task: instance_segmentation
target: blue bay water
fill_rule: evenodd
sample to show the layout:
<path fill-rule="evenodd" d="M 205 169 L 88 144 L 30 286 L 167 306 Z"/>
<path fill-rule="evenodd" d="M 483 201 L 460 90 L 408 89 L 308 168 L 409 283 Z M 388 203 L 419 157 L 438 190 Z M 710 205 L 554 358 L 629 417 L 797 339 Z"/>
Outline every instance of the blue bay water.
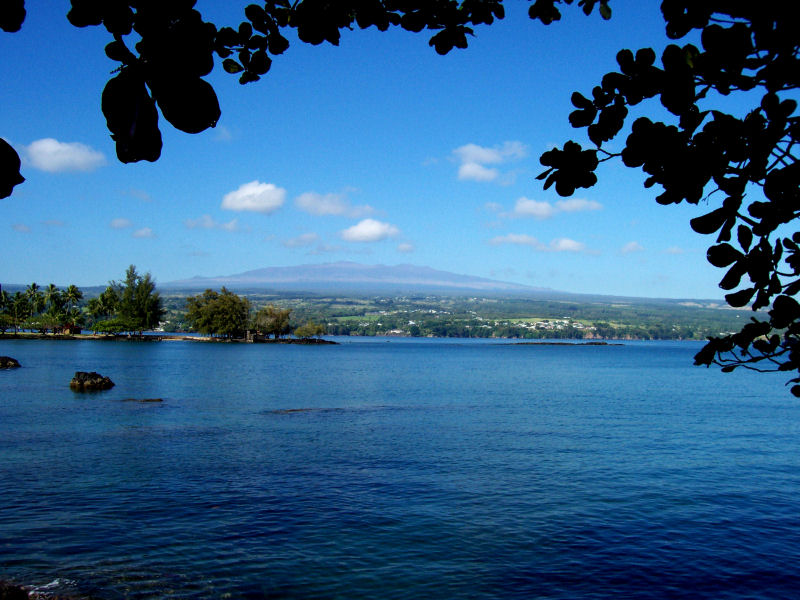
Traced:
<path fill-rule="evenodd" d="M 628 343 L 622 346 L 530 346 L 463 340 L 345 339 L 337 346 L 0 340 L 0 354 L 18 358 L 24 368 L 0 372 L 0 577 L 79 597 L 106 598 L 794 598 L 800 596 L 800 452 L 800 406 L 783 386 L 783 376 L 720 372 L 691 366 L 696 343 Z M 75 370 L 96 370 L 117 382 L 112 391 L 76 394 L 67 385 Z M 162 397 L 160 404 L 129 401 Z"/>

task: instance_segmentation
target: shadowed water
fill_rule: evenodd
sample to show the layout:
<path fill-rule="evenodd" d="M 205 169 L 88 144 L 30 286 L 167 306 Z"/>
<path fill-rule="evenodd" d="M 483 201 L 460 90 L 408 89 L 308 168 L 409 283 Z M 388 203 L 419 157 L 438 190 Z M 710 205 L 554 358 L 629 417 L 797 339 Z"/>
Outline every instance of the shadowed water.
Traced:
<path fill-rule="evenodd" d="M 637 343 L 608 347 L 524 346 L 465 341 L 373 339 L 322 347 L 227 344 L 0 341 L 0 354 L 17 357 L 24 368 L 0 373 L 0 577 L 62 593 L 107 598 L 795 598 L 800 590 L 800 452 L 800 407 L 776 377 L 720 372 L 690 366 L 698 343 Z M 96 370 L 117 382 L 112 390 L 94 394 L 74 394 L 67 385 L 75 370 Z M 163 398 L 163 402 L 142 403 L 123 400 Z"/>

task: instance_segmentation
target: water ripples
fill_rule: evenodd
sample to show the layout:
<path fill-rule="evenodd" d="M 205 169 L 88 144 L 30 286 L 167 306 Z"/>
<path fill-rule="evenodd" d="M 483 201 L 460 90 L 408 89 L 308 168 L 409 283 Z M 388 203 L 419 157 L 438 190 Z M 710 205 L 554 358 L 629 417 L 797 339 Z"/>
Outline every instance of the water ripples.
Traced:
<path fill-rule="evenodd" d="M 629 346 L 584 354 L 578 367 L 569 351 L 462 344 L 344 345 L 313 353 L 294 348 L 186 344 L 82 346 L 82 359 L 119 382 L 108 394 L 82 398 L 56 385 L 71 370 L 62 346 L 42 342 L 23 357 L 29 371 L 49 374 L 18 387 L 6 373 L 0 381 L 0 577 L 42 586 L 41 591 L 115 600 L 125 598 L 513 598 L 791 598 L 800 587 L 794 566 L 800 558 L 800 454 L 797 447 L 800 417 L 779 386 L 768 394 L 758 378 L 726 376 L 690 367 L 693 348 L 676 344 Z M 130 397 L 163 397 L 163 404 L 121 402 Z"/>

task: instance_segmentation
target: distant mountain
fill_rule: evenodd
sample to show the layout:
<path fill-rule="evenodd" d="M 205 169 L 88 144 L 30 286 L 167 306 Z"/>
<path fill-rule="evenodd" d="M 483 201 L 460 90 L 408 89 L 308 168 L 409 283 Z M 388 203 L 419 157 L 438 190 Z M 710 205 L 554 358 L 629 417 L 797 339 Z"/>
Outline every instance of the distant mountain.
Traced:
<path fill-rule="evenodd" d="M 391 266 L 383 265 L 367 265 L 351 262 L 338 262 L 334 263 L 312 264 L 288 267 L 269 267 L 226 276 L 204 277 L 200 276 L 158 285 L 163 288 L 198 289 L 226 287 L 233 289 L 269 289 L 287 291 L 303 291 L 316 292 L 320 291 L 387 292 L 459 291 L 528 293 L 547 290 L 529 286 L 443 271 L 427 267 L 404 264 Z"/>

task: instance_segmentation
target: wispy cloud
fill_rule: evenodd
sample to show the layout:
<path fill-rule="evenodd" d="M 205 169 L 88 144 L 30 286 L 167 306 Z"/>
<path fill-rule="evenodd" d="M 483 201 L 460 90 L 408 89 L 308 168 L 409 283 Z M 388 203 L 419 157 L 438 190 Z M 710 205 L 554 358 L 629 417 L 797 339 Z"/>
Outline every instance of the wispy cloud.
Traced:
<path fill-rule="evenodd" d="M 320 244 L 308 252 L 309 255 L 316 255 L 329 254 L 341 252 L 345 249 L 339 245 L 325 244 Z"/>
<path fill-rule="evenodd" d="M 519 141 L 508 141 L 500 145 L 492 147 L 485 147 L 472 143 L 461 146 L 453 150 L 453 155 L 459 164 L 458 175 L 459 180 L 469 180 L 483 182 L 494 181 L 498 179 L 501 173 L 499 169 L 486 165 L 499 165 L 509 161 L 521 159 L 528 155 L 528 147 Z"/>
<path fill-rule="evenodd" d="M 126 218 L 113 218 L 109 224 L 110 227 L 114 229 L 123 229 L 133 227 L 133 222 Z"/>
<path fill-rule="evenodd" d="M 393 225 L 372 219 L 364 219 L 357 224 L 340 232 L 340 237 L 344 240 L 350 242 L 375 242 L 399 235 L 399 229 Z"/>
<path fill-rule="evenodd" d="M 523 217 L 533 217 L 539 219 L 545 219 L 550 218 L 556 213 L 556 209 L 549 202 L 533 200 L 525 197 L 521 197 L 516 202 L 513 210 L 510 216 Z"/>
<path fill-rule="evenodd" d="M 136 230 L 133 233 L 131 237 L 144 239 L 155 238 L 156 236 L 152 229 L 148 227 L 144 227 Z"/>
<path fill-rule="evenodd" d="M 52 173 L 70 171 L 92 171 L 106 164 L 106 159 L 103 154 L 82 143 L 74 142 L 61 142 L 52 138 L 44 138 L 33 142 L 24 149 L 27 160 L 34 168 Z"/>
<path fill-rule="evenodd" d="M 214 139 L 220 142 L 228 142 L 233 141 L 234 137 L 230 129 L 223 125 L 216 125 Z"/>
<path fill-rule="evenodd" d="M 552 204 L 546 201 L 538 201 L 524 197 L 520 197 L 516 202 L 514 208 L 508 212 L 504 212 L 498 209 L 496 203 L 491 203 L 491 211 L 499 213 L 501 217 L 516 218 L 532 217 L 541 220 L 548 219 L 560 213 L 572 213 L 601 210 L 604 207 L 598 202 L 585 199 L 565 199 L 559 200 Z"/>
<path fill-rule="evenodd" d="M 397 252 L 406 254 L 414 252 L 415 248 L 411 243 L 404 242 L 399 244 L 396 248 Z"/>
<path fill-rule="evenodd" d="M 551 241 L 548 247 L 548 250 L 559 252 L 580 252 L 586 249 L 584 244 L 568 238 L 559 238 Z"/>
<path fill-rule="evenodd" d="M 489 241 L 493 245 L 504 245 L 504 244 L 528 246 L 538 251 L 553 252 L 580 252 L 586 249 L 585 244 L 576 241 L 569 238 L 557 238 L 546 244 L 534 237 L 526 234 L 517 234 L 511 233 L 501 236 L 496 236 Z"/>
<path fill-rule="evenodd" d="M 152 198 L 150 194 L 143 190 L 132 188 L 125 192 L 126 194 L 139 200 L 143 202 L 152 202 Z"/>
<path fill-rule="evenodd" d="M 269 214 L 279 209 L 285 203 L 286 190 L 271 183 L 263 183 L 256 180 L 242 185 L 238 189 L 228 193 L 223 198 L 221 208 L 234 211 L 248 211 Z"/>
<path fill-rule="evenodd" d="M 595 211 L 603 208 L 602 204 L 596 201 L 579 198 L 570 198 L 568 199 L 561 199 L 555 202 L 555 207 L 558 212 L 564 212 L 568 213 L 577 212 Z"/>
<path fill-rule="evenodd" d="M 64 221 L 63 221 L 59 219 L 48 219 L 43 221 L 42 220 L 42 224 L 48 227 L 54 227 L 59 228 L 64 226 L 65 225 Z"/>
<path fill-rule="evenodd" d="M 281 244 L 288 248 L 298 248 L 310 246 L 317 242 L 319 238 L 318 234 L 310 232 L 286 240 Z"/>
<path fill-rule="evenodd" d="M 31 231 L 30 227 L 24 224 L 20 223 L 17 223 L 12 225 L 12 229 L 17 232 L 22 233 L 30 233 Z"/>
<path fill-rule="evenodd" d="M 686 251 L 682 248 L 676 246 L 672 246 L 672 247 L 667 248 L 664 252 L 668 254 L 677 255 L 684 254 Z"/>
<path fill-rule="evenodd" d="M 623 246 L 620 251 L 623 254 L 627 254 L 640 252 L 644 251 L 644 247 L 636 241 L 631 241 Z"/>
<path fill-rule="evenodd" d="M 361 218 L 372 214 L 376 211 L 370 206 L 366 205 L 353 206 L 346 198 L 343 194 L 321 194 L 314 192 L 307 192 L 295 198 L 295 205 L 303 211 L 316 216 L 326 216 L 330 215 L 341 216 L 345 216 L 353 218 Z"/>
<path fill-rule="evenodd" d="M 215 221 L 210 215 L 206 214 L 196 219 L 188 219 L 184 221 L 185 226 L 190 229 L 217 229 L 230 232 L 234 232 L 239 230 L 238 219 L 234 219 L 226 223 L 222 223 Z"/>

